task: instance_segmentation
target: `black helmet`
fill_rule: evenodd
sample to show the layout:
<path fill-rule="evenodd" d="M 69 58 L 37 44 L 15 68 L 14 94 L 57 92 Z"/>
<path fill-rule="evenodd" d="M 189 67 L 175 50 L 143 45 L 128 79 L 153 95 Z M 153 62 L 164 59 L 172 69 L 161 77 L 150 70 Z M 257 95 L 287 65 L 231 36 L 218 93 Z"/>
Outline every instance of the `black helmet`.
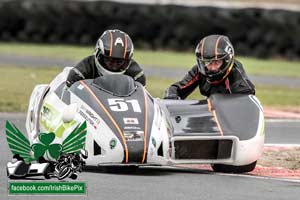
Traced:
<path fill-rule="evenodd" d="M 200 73 L 207 77 L 207 80 L 211 83 L 218 83 L 222 81 L 227 77 L 231 70 L 233 66 L 234 60 L 234 49 L 228 37 L 221 35 L 210 35 L 203 38 L 199 43 L 196 48 L 195 52 L 197 60 L 197 63 Z M 218 71 L 209 71 L 206 66 L 214 60 L 223 60 L 223 63 Z"/>
<path fill-rule="evenodd" d="M 115 73 L 120 74 L 124 73 L 129 66 L 133 53 L 134 47 L 131 38 L 127 34 L 122 31 L 118 30 L 106 30 L 100 37 L 96 43 L 95 52 L 95 62 L 98 69 L 101 74 L 111 74 Z"/>

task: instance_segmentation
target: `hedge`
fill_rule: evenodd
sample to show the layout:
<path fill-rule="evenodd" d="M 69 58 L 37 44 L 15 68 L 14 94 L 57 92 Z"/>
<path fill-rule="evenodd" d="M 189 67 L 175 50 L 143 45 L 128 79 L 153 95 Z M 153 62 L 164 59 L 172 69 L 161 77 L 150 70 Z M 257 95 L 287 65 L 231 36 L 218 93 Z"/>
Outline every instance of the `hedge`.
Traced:
<path fill-rule="evenodd" d="M 300 12 L 281 10 L 267 10 L 255 8 L 241 9 L 229 9 L 213 7 L 188 7 L 172 5 L 154 5 L 132 4 L 98 1 L 42 1 L 26 0 L 22 1 L 8 1 L 0 2 L 0 40 L 42 43 L 56 43 L 88 45 L 93 44 L 105 29 L 120 29 L 128 33 L 132 38 L 136 47 L 150 49 L 170 49 L 178 51 L 184 51 L 193 49 L 201 38 L 209 34 L 223 34 L 228 35 L 235 47 L 237 54 L 264 58 L 273 57 L 285 57 L 289 59 L 296 59 L 300 57 L 300 40 L 296 37 L 300 35 Z"/>

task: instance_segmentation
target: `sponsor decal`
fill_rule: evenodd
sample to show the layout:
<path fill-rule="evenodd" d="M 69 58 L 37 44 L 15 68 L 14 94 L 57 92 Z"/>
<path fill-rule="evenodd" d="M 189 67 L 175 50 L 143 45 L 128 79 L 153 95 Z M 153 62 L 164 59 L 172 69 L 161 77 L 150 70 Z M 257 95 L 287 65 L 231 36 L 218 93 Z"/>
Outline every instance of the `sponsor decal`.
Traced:
<path fill-rule="evenodd" d="M 114 138 L 110 140 L 110 149 L 114 149 L 116 146 L 117 142 L 115 138 Z"/>
<path fill-rule="evenodd" d="M 81 84 L 80 84 L 76 87 L 80 90 L 81 90 L 85 87 Z"/>
<path fill-rule="evenodd" d="M 154 137 L 153 136 L 151 140 L 153 145 L 156 149 L 156 141 Z"/>
<path fill-rule="evenodd" d="M 139 124 L 138 119 L 136 118 L 123 118 L 124 124 Z"/>
<path fill-rule="evenodd" d="M 143 141 L 144 137 L 144 131 L 124 131 L 123 134 L 126 140 L 129 141 Z"/>
<path fill-rule="evenodd" d="M 47 103 L 45 103 L 42 108 L 41 113 L 41 120 L 40 118 L 41 125 L 43 128 L 49 132 L 53 132 L 54 133 L 56 137 L 61 138 L 64 131 L 66 130 L 75 124 L 77 124 L 76 123 L 75 119 L 68 123 L 64 123 L 62 120 L 62 117 L 61 112 L 58 111 L 59 108 L 56 108 L 51 105 Z"/>
<path fill-rule="evenodd" d="M 43 106 L 42 109 L 42 115 L 45 116 L 49 115 L 50 113 L 50 108 L 46 107 L 48 106 Z"/>
<path fill-rule="evenodd" d="M 124 129 L 129 130 L 140 130 L 141 128 L 140 127 L 132 126 L 125 126 Z"/>
<path fill-rule="evenodd" d="M 96 114 L 95 114 L 90 110 L 85 107 L 86 106 L 81 105 L 79 113 L 84 119 L 96 129 L 97 129 L 97 128 L 100 123 L 100 120 L 97 116 L 96 118 Z"/>
<path fill-rule="evenodd" d="M 79 113 L 85 120 L 95 128 L 94 123 L 87 115 L 86 113 L 85 113 L 81 110 L 80 109 Z"/>

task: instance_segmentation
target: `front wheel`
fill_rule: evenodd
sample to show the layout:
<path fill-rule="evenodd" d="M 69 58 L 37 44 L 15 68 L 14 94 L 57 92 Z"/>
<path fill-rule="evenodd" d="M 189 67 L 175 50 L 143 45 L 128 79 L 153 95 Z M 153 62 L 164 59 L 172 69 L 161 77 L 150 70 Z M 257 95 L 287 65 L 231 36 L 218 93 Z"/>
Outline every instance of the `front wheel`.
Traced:
<path fill-rule="evenodd" d="M 231 173 L 244 173 L 252 171 L 255 169 L 257 161 L 254 162 L 247 165 L 237 166 L 221 164 L 213 164 L 211 165 L 212 169 L 216 172 Z"/>

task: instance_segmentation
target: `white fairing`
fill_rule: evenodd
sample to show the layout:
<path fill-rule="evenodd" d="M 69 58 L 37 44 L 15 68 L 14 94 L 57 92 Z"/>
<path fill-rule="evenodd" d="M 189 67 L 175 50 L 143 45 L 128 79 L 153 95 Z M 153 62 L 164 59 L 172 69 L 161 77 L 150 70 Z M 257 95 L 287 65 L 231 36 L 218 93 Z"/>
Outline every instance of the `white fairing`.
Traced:
<path fill-rule="evenodd" d="M 236 147 L 234 163 L 234 165 L 246 165 L 251 163 L 257 161 L 262 154 L 263 150 L 265 134 L 264 126 L 265 124 L 264 120 L 264 116 L 261 104 L 259 100 L 254 96 L 251 95 L 251 100 L 258 106 L 260 111 L 259 116 L 259 123 L 257 127 L 256 136 L 248 140 L 243 141 L 239 141 Z"/>
<path fill-rule="evenodd" d="M 51 82 L 49 85 L 50 85 L 50 92 L 52 92 L 62 83 L 66 81 L 67 77 L 68 76 L 70 71 L 73 67 L 65 67 L 62 72 L 55 77 Z"/>
<path fill-rule="evenodd" d="M 29 135 L 29 139 L 32 140 L 36 137 L 38 132 L 39 132 L 39 113 L 43 99 L 43 98 L 48 91 L 49 90 L 49 86 L 45 84 L 36 85 L 31 95 L 28 109 L 26 121 L 26 126 L 27 132 Z"/>
<path fill-rule="evenodd" d="M 249 139 L 245 140 L 241 140 L 237 137 L 233 135 L 221 136 L 206 136 L 176 136 L 171 138 L 172 146 L 172 163 L 181 164 L 185 163 L 214 164 L 225 164 L 237 166 L 241 166 L 251 164 L 259 159 L 263 152 L 265 133 L 264 127 L 265 123 L 264 120 L 264 116 L 261 104 L 257 98 L 253 95 L 249 95 L 249 100 L 253 101 L 259 111 L 257 128 L 254 136 Z M 233 143 L 231 154 L 230 158 L 222 159 L 191 159 L 193 160 L 185 159 L 175 159 L 175 154 L 176 150 L 174 146 L 174 141 L 183 141 L 194 140 L 192 141 L 201 140 L 221 140 L 223 139 L 227 139 L 232 141 Z M 194 134 L 196 135 L 198 133 L 193 133 Z"/>
<path fill-rule="evenodd" d="M 31 95 L 30 98 L 27 114 L 26 121 L 26 128 L 30 141 L 33 141 L 37 136 L 40 131 L 40 125 L 39 123 L 41 107 L 44 100 L 45 95 L 49 93 L 52 93 L 61 83 L 65 82 L 70 70 L 73 68 L 71 67 L 65 67 L 63 71 L 55 77 L 55 78 L 49 85 L 47 84 L 42 84 L 35 86 Z"/>
<path fill-rule="evenodd" d="M 29 139 L 31 143 L 37 142 L 39 133 L 45 133 L 54 132 L 57 136 L 54 143 L 61 143 L 74 129 L 77 125 L 86 121 L 87 125 L 87 133 L 85 147 L 88 153 L 88 157 L 85 164 L 89 166 L 110 165 L 124 165 L 125 153 L 123 142 L 116 135 L 111 128 L 105 121 L 103 116 L 101 116 L 79 97 L 70 91 L 70 104 L 68 105 L 62 101 L 62 97 L 58 96 L 55 91 L 66 79 L 71 68 L 67 67 L 48 85 L 39 85 L 35 87 L 31 96 L 27 115 L 26 126 L 29 135 Z M 250 139 L 241 141 L 236 136 L 193 136 L 189 135 L 185 136 L 175 136 L 173 132 L 174 128 L 170 120 L 170 116 L 166 108 L 162 106 L 158 99 L 153 99 L 154 115 L 148 138 L 146 150 L 146 162 L 128 163 L 136 165 L 144 164 L 153 165 L 166 165 L 186 163 L 221 163 L 235 165 L 247 165 L 257 160 L 262 153 L 264 141 L 264 118 L 262 109 L 260 109 L 259 122 L 255 136 Z M 206 160 L 196 159 L 175 159 L 175 141 L 224 139 L 226 137 L 234 142 L 230 158 L 224 159 L 210 159 Z M 257 106 L 261 108 L 259 101 L 254 97 L 252 100 Z M 101 147 L 101 151 L 95 152 L 95 145 Z M 84 87 L 81 83 L 77 87 L 79 90 Z"/>
<path fill-rule="evenodd" d="M 86 160 L 86 164 L 89 165 L 96 166 L 101 163 L 119 163 L 123 161 L 124 155 L 124 150 L 121 143 L 101 117 L 95 112 L 86 104 L 79 99 L 76 95 L 72 96 L 73 103 L 77 103 L 79 111 L 76 116 L 76 120 L 82 122 L 87 119 L 87 127 L 88 133 L 86 139 L 86 149 L 88 152 L 88 157 Z M 94 155 L 94 140 L 101 148 L 101 155 Z M 116 140 L 116 145 L 112 150 L 109 145 L 112 138 Z M 88 115 L 95 117 L 89 119 Z"/>
<path fill-rule="evenodd" d="M 169 151 L 169 139 L 171 135 L 170 131 L 169 124 L 167 121 L 166 117 L 157 103 L 155 99 L 154 101 L 154 118 L 151 131 L 151 135 L 149 144 L 148 148 L 147 161 L 148 164 L 154 164 L 167 165 L 170 160 Z M 163 155 L 158 155 L 159 149 L 162 144 Z M 153 141 L 155 141 L 155 145 L 154 146 Z"/>

